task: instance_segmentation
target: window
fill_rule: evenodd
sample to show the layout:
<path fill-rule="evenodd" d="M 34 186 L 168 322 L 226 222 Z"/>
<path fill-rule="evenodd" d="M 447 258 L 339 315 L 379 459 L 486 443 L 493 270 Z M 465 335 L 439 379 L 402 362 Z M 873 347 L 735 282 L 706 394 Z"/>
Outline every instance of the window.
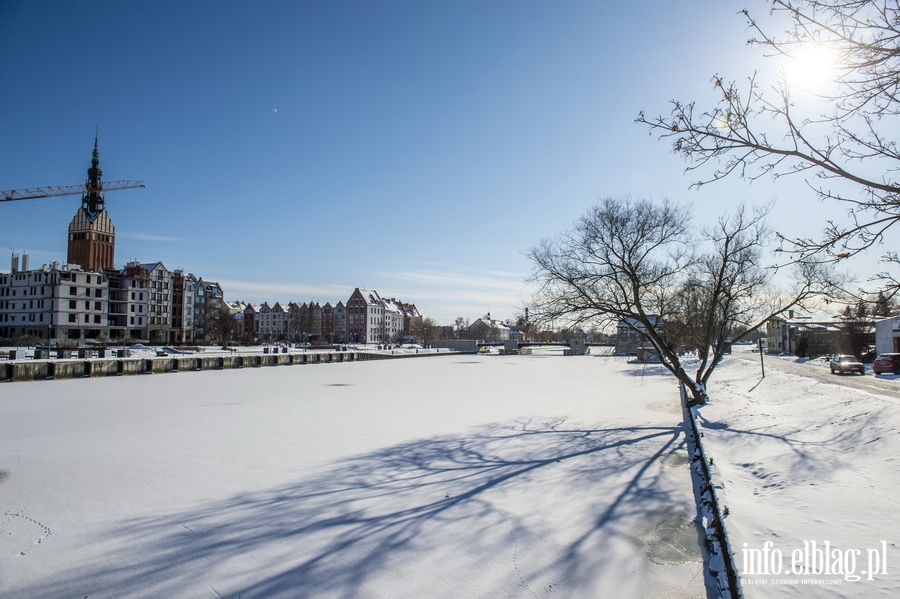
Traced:
<path fill-rule="evenodd" d="M 102 290 L 101 288 L 97 288 L 95 291 L 95 297 L 98 298 L 102 298 L 103 295 Z"/>
<path fill-rule="evenodd" d="M 131 292 L 131 299 L 134 300 L 137 298 L 134 296 L 136 296 L 135 292 Z"/>
<path fill-rule="evenodd" d="M 84 321 L 85 323 L 89 323 L 90 316 L 86 314 L 84 316 Z"/>
<path fill-rule="evenodd" d="M 84 309 L 86 310 L 90 310 L 90 303 L 89 301 L 85 301 L 84 304 Z"/>
<path fill-rule="evenodd" d="M 94 318 L 94 323 L 99 324 L 101 323 L 101 316 L 99 315 L 95 315 Z"/>
<path fill-rule="evenodd" d="M 138 325 L 142 325 L 142 318 L 140 317 L 138 317 Z"/>
<path fill-rule="evenodd" d="M 70 300 L 69 303 L 69 309 L 77 309 L 76 302 L 75 300 Z"/>
<path fill-rule="evenodd" d="M 69 314 L 68 317 L 68 322 L 73 323 L 77 322 L 76 321 L 76 315 L 74 314 Z"/>
<path fill-rule="evenodd" d="M 138 312 L 143 312 L 143 305 L 139 305 L 138 308 Z"/>
<path fill-rule="evenodd" d="M 94 309 L 100 311 L 98 310 L 102 310 L 102 303 L 100 302 L 95 302 L 94 305 Z"/>
<path fill-rule="evenodd" d="M 133 305 L 130 306 L 130 311 L 133 312 L 135 312 L 135 306 Z"/>
<path fill-rule="evenodd" d="M 143 295 L 144 295 L 143 293 L 139 293 L 139 300 L 143 300 Z"/>
<path fill-rule="evenodd" d="M 132 317 L 130 317 L 130 324 L 133 325 L 135 324 L 135 319 L 132 315 Z"/>
<path fill-rule="evenodd" d="M 70 287 L 69 294 L 72 295 L 77 295 L 77 287 Z"/>

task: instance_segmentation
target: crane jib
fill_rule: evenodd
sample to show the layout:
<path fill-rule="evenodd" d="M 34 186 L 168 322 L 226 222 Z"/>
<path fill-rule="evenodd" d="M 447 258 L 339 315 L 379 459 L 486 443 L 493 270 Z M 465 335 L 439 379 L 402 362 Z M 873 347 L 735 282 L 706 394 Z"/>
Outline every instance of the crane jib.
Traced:
<path fill-rule="evenodd" d="M 121 180 L 113 182 L 100 184 L 99 189 L 90 184 L 56 187 L 51 186 L 7 191 L 0 192 L 0 202 L 4 202 L 51 197 L 74 195 L 79 195 L 92 192 L 99 192 L 116 191 L 147 187 L 142 181 Z"/>

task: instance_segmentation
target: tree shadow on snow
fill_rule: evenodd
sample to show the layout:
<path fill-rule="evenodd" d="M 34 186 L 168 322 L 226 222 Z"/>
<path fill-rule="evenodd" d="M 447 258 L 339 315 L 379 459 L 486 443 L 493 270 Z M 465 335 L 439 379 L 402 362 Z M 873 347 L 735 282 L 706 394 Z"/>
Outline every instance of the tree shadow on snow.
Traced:
<path fill-rule="evenodd" d="M 88 543 L 111 543 L 82 566 L 13 592 L 12 596 L 175 597 L 209 579 L 210 597 L 269 597 L 438 596 L 456 587 L 459 596 L 500 596 L 555 591 L 558 586 L 582 593 L 590 592 L 601 571 L 633 579 L 633 561 L 627 561 L 621 546 L 631 524 L 684 501 L 672 497 L 672 479 L 666 479 L 657 459 L 685 447 L 682 426 L 599 428 L 573 426 L 561 419 L 550 422 L 523 421 L 479 428 L 468 434 L 418 440 L 348 459 L 286 485 L 216 501 L 196 509 L 121 522 Z M 403 581 L 391 577 L 399 570 L 419 573 Z M 544 515 L 569 504 L 549 524 Z"/>
<path fill-rule="evenodd" d="M 674 375 L 664 366 L 658 362 L 646 362 L 630 361 L 626 363 L 631 367 L 626 370 L 621 370 L 622 373 L 632 377 L 659 376 L 668 376 L 674 379 Z"/>
<path fill-rule="evenodd" d="M 783 451 L 777 463 L 782 476 L 789 476 L 793 482 L 812 480 L 826 480 L 838 469 L 851 466 L 854 453 L 879 438 L 873 431 L 878 430 L 879 418 L 878 413 L 849 414 L 838 426 L 828 427 L 812 426 L 808 423 L 796 424 L 778 423 L 750 428 L 741 428 L 732 424 L 708 420 L 698 410 L 698 424 L 704 429 L 712 431 L 726 443 L 744 448 L 744 455 L 754 456 L 757 449 L 765 444 L 773 442 Z M 751 458 L 741 465 L 746 468 L 758 466 Z M 771 455 L 770 448 L 762 455 Z"/>

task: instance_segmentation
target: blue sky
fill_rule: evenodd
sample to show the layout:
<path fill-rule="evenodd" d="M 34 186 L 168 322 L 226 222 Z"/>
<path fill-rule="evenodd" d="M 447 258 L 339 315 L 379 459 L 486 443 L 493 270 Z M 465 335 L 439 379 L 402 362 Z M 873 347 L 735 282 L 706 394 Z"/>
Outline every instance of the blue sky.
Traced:
<path fill-rule="evenodd" d="M 655 2 L 515 2 L 0 2 L 2 111 L 0 121 L 0 190 L 84 182 L 97 125 L 104 180 L 143 179 L 146 189 L 108 194 L 107 205 L 118 232 L 116 261 L 157 261 L 222 283 L 228 299 L 251 301 L 344 301 L 358 285 L 417 304 L 423 313 L 447 324 L 456 316 L 513 318 L 528 292 L 523 281 L 531 267 L 524 253 L 542 238 L 563 230 L 600 197 L 625 195 L 690 202 L 700 219 L 711 220 L 739 201 L 761 203 L 777 199 L 772 218 L 777 229 L 796 235 L 816 235 L 826 218 L 840 216 L 840 207 L 819 204 L 799 182 L 731 181 L 693 191 L 682 160 L 633 121 L 639 112 L 666 114 L 671 98 L 711 104 L 713 73 L 741 78 L 762 65 L 759 51 L 744 45 L 749 34 L 737 3 L 694 0 Z M 32 265 L 66 259 L 65 229 L 79 204 L 77 196 L 0 204 L 0 242 L 32 256 Z M 747 7 L 766 19 L 766 4 L 752 1 Z"/>

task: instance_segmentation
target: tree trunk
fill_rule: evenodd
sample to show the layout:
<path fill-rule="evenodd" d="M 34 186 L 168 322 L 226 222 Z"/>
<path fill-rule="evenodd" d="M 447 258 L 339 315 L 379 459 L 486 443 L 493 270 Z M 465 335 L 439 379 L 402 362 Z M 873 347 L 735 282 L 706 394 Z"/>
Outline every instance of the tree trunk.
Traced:
<path fill-rule="evenodd" d="M 691 396 L 688 407 L 695 406 L 704 405 L 707 403 L 708 397 L 704 388 L 699 384 L 695 382 L 688 386 L 688 388 L 691 392 Z"/>
<path fill-rule="evenodd" d="M 676 378 L 684 384 L 691 395 L 688 399 L 688 407 L 707 404 L 708 398 L 704 384 L 694 379 L 679 365 L 675 372 Z"/>

